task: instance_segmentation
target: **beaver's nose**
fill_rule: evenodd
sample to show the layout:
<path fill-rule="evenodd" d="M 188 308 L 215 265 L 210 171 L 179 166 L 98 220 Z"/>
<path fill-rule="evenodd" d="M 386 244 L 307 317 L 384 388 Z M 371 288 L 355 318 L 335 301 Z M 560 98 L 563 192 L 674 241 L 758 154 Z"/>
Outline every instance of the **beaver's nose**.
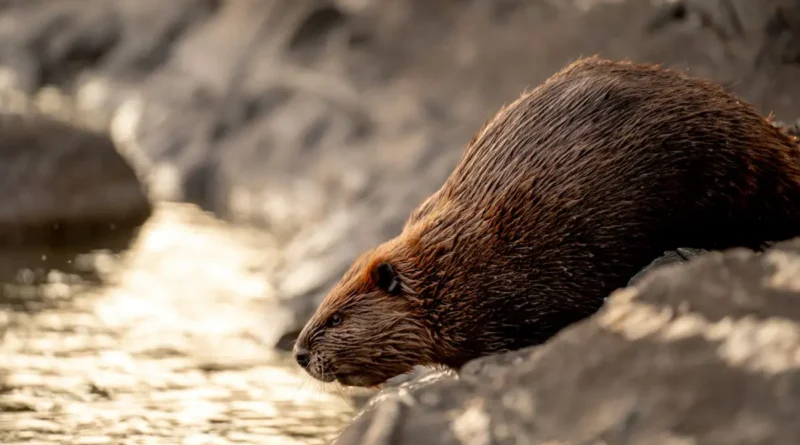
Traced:
<path fill-rule="evenodd" d="M 310 355 L 309 351 L 302 347 L 296 345 L 294 349 L 294 355 L 297 362 L 301 367 L 305 369 L 308 365 L 310 361 Z"/>

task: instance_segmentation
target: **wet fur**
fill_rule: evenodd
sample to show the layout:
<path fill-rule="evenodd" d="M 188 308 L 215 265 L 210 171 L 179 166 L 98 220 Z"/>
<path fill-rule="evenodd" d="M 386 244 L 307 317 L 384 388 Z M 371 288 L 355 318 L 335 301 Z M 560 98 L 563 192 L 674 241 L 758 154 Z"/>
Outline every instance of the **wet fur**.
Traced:
<path fill-rule="evenodd" d="M 313 352 L 309 372 L 317 378 L 368 387 L 421 365 L 439 364 L 455 368 L 476 357 L 542 343 L 562 328 L 595 312 L 608 294 L 665 251 L 681 247 L 719 249 L 737 246 L 756 248 L 767 240 L 781 240 L 800 235 L 800 149 L 795 139 L 770 125 L 756 110 L 714 84 L 657 67 L 589 58 L 572 64 L 497 113 L 473 138 L 446 183 L 412 213 L 399 236 L 362 255 L 332 290 L 302 332 L 297 343 Z M 369 273 L 381 261 L 389 262 L 400 276 L 403 292 L 395 297 L 379 291 Z M 343 317 L 341 325 L 326 329 L 325 320 L 338 311 Z"/>

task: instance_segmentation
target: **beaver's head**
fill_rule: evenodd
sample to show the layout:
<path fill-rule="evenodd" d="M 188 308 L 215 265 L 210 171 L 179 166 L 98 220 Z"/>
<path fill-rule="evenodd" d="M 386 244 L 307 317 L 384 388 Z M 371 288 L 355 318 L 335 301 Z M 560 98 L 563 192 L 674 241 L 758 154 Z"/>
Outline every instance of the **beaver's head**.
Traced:
<path fill-rule="evenodd" d="M 434 342 L 425 301 L 418 293 L 415 279 L 419 269 L 410 255 L 394 240 L 363 254 L 330 292 L 301 332 L 295 345 L 294 352 L 297 362 L 313 377 L 324 382 L 337 381 L 343 385 L 368 387 L 377 385 L 394 376 L 411 371 L 414 365 L 431 362 Z"/>
<path fill-rule="evenodd" d="M 409 372 L 416 366 L 442 366 L 456 370 L 470 360 L 484 355 L 512 350 L 547 338 L 558 325 L 541 319 L 568 298 L 562 297 L 566 288 L 552 285 L 552 278 L 564 269 L 558 251 L 554 256 L 542 251 L 544 267 L 531 267 L 525 255 L 530 255 L 530 247 L 515 241 L 520 239 L 517 221 L 522 213 L 453 196 L 440 191 L 430 197 L 412 213 L 401 234 L 358 258 L 325 298 L 299 335 L 294 352 L 298 363 L 313 377 L 324 382 L 336 381 L 349 386 L 376 386 L 395 376 Z M 575 318 L 572 309 L 561 307 L 548 319 Z M 551 299 L 536 298 L 548 292 L 556 296 Z M 469 206 L 485 207 L 489 213 Z M 504 199 L 504 203 L 525 201 Z M 585 312 L 579 303 L 576 311 Z"/>

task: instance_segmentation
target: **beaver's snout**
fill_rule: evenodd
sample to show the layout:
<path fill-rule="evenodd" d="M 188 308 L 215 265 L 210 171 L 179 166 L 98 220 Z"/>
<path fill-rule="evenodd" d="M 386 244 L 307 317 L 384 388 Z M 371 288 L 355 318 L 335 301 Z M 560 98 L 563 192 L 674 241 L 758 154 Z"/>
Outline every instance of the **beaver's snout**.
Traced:
<path fill-rule="evenodd" d="M 307 369 L 310 362 L 311 357 L 309 351 L 303 347 L 296 344 L 293 351 L 294 356 L 296 361 L 303 369 Z"/>
<path fill-rule="evenodd" d="M 325 382 L 332 382 L 335 378 L 334 374 L 329 370 L 326 362 L 320 354 L 313 351 L 313 348 L 305 346 L 305 342 L 297 341 L 293 349 L 293 355 L 298 364 L 309 374 L 316 379 Z"/>

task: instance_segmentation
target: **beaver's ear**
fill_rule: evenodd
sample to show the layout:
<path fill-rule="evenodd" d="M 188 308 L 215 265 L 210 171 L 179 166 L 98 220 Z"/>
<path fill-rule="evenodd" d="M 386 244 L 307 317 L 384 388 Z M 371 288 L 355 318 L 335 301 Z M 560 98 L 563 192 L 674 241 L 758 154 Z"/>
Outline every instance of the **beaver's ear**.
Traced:
<path fill-rule="evenodd" d="M 401 288 L 399 279 L 393 267 L 387 263 L 379 263 L 373 268 L 372 275 L 373 280 L 376 286 L 383 291 L 389 294 L 395 295 L 400 293 Z"/>

